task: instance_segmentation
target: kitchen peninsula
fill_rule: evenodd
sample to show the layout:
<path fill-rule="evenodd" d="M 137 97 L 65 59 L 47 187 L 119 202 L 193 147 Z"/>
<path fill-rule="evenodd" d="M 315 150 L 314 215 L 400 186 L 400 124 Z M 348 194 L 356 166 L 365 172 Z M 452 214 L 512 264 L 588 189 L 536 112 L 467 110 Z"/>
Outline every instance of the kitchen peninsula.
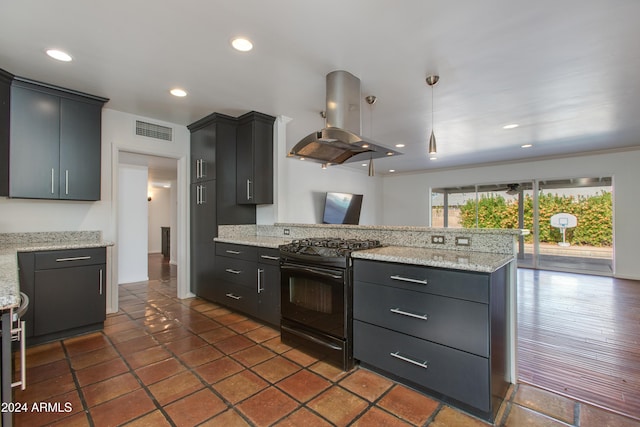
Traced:
<path fill-rule="evenodd" d="M 106 315 L 105 299 L 106 293 L 106 253 L 105 248 L 113 243 L 102 240 L 102 234 L 98 231 L 76 231 L 72 232 L 8 233 L 0 233 L 0 310 L 2 314 L 2 403 L 11 402 L 12 389 L 11 382 L 11 350 L 12 324 L 17 320 L 14 315 L 21 302 L 21 290 L 29 297 L 29 306 L 22 318 L 26 323 L 27 335 L 31 343 L 89 331 L 101 327 Z M 3 423 L 9 426 L 11 413 L 7 412 L 3 414 Z M 40 286 L 38 297 L 40 302 L 35 309 L 35 290 Z"/>
<path fill-rule="evenodd" d="M 352 272 L 348 266 L 345 283 L 353 292 L 348 318 L 353 320 L 353 356 L 362 365 L 419 389 L 488 420 L 493 419 L 510 383 L 515 382 L 515 257 L 519 230 L 455 229 L 415 227 L 338 225 L 275 224 L 220 226 L 216 245 L 234 245 L 232 252 L 249 253 L 252 246 L 275 248 L 286 242 L 297 241 L 303 245 L 341 245 L 340 239 L 350 239 L 356 246 L 347 246 L 352 260 Z M 295 299 L 301 298 L 298 289 L 291 289 L 292 273 L 283 274 L 282 295 L 296 294 Z M 305 281 L 307 287 L 311 268 L 304 267 Z M 303 297 L 299 305 L 316 305 Z M 382 247 L 368 246 L 367 241 L 380 242 Z M 258 267 L 258 294 L 261 288 L 260 271 Z M 285 304 L 291 305 L 283 296 L 283 320 Z M 316 250 L 303 248 L 303 253 L 312 253 Z M 234 274 L 242 269 L 227 268 Z M 236 298 L 245 299 L 238 294 L 229 294 Z M 327 253 L 329 247 L 317 250 Z"/>

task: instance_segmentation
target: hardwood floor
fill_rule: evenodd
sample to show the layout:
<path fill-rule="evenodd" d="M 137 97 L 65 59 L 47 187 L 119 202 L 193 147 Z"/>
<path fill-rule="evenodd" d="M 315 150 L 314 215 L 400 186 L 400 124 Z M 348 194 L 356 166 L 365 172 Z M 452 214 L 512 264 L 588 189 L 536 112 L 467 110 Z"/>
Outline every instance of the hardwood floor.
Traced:
<path fill-rule="evenodd" d="M 518 269 L 518 345 L 519 381 L 533 385 L 640 420 L 640 282 L 606 277 L 523 269 Z"/>

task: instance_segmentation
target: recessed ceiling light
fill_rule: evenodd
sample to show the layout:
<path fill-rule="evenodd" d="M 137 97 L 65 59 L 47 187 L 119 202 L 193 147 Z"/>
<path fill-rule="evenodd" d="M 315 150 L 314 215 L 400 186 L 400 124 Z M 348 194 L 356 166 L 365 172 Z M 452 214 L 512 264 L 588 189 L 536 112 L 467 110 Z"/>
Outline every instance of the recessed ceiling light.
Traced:
<path fill-rule="evenodd" d="M 437 160 L 437 157 L 433 156 L 429 157 L 430 160 Z"/>
<path fill-rule="evenodd" d="M 395 169 L 390 169 L 389 172 L 391 173 L 395 172 Z"/>
<path fill-rule="evenodd" d="M 69 62 L 72 61 L 72 57 L 67 53 L 63 51 L 55 49 L 48 49 L 46 52 L 48 56 L 57 60 L 65 62 Z"/>
<path fill-rule="evenodd" d="M 400 148 L 406 147 L 405 146 L 405 144 L 399 143 L 400 144 L 396 144 L 395 147 Z"/>
<path fill-rule="evenodd" d="M 232 39 L 231 44 L 233 47 L 235 49 L 242 52 L 246 52 L 252 50 L 253 46 L 252 42 L 249 40 L 245 38 L 241 37 L 237 37 L 237 38 Z"/>
<path fill-rule="evenodd" d="M 365 163 L 362 163 L 361 166 L 364 167 L 369 166 Z"/>
<path fill-rule="evenodd" d="M 521 148 L 530 148 L 534 145 L 532 144 L 525 144 L 521 145 Z"/>
<path fill-rule="evenodd" d="M 173 88 L 175 89 L 171 89 L 170 92 L 171 94 L 177 97 L 183 97 L 187 96 L 187 92 L 182 89 L 178 88 Z"/>
<path fill-rule="evenodd" d="M 388 156 L 393 156 L 394 154 L 394 153 L 390 151 L 385 154 Z"/>
<path fill-rule="evenodd" d="M 513 129 L 519 127 L 519 124 L 513 123 L 512 124 L 508 124 L 504 126 L 503 125 L 503 129 L 507 130 L 509 129 Z"/>
<path fill-rule="evenodd" d="M 367 143 L 363 144 L 362 145 L 363 148 L 368 148 L 369 146 L 369 144 L 365 144 Z"/>

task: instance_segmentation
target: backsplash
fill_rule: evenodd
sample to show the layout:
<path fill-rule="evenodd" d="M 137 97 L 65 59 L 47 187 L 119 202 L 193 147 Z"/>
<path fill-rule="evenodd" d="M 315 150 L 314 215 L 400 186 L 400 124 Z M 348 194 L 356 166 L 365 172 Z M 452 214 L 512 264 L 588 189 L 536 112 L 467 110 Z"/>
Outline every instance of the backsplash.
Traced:
<path fill-rule="evenodd" d="M 389 246 L 402 246 L 461 251 L 486 252 L 500 254 L 517 254 L 517 237 L 522 234 L 522 230 L 512 229 L 458 229 L 403 226 L 368 226 L 346 225 L 316 224 L 289 224 L 280 223 L 272 225 L 220 225 L 218 231 L 219 237 L 255 236 L 294 239 L 314 237 L 338 237 L 346 239 L 376 239 Z"/>
<path fill-rule="evenodd" d="M 63 231 L 61 232 L 27 232 L 5 233 L 0 233 L 0 245 L 28 244 L 37 243 L 58 242 L 62 241 L 67 242 L 83 241 L 84 242 L 98 241 L 102 240 L 102 231 Z"/>

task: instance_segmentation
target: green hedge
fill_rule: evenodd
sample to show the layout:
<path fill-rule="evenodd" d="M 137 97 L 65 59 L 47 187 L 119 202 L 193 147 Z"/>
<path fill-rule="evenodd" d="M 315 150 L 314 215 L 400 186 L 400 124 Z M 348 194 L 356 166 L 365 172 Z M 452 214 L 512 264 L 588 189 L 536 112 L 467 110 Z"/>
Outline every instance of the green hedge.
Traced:
<path fill-rule="evenodd" d="M 567 229 L 566 234 L 566 240 L 575 245 L 604 246 L 612 246 L 612 196 L 610 192 L 603 191 L 599 194 L 592 196 L 561 196 L 548 193 L 539 195 L 540 225 L 540 242 L 547 242 L 554 243 L 562 240 L 560 229 L 550 226 L 550 219 L 552 215 L 563 212 L 575 215 L 578 219 L 578 227 Z M 507 201 L 500 195 L 483 196 L 479 199 L 478 208 L 478 228 L 518 228 L 518 205 L 517 200 Z M 464 205 L 460 206 L 461 225 L 466 228 L 476 228 L 476 211 L 475 200 L 468 200 Z M 533 230 L 533 203 L 532 196 L 527 194 L 524 199 L 524 229 Z M 533 236 L 529 235 L 524 239 L 528 242 L 533 242 Z"/>

